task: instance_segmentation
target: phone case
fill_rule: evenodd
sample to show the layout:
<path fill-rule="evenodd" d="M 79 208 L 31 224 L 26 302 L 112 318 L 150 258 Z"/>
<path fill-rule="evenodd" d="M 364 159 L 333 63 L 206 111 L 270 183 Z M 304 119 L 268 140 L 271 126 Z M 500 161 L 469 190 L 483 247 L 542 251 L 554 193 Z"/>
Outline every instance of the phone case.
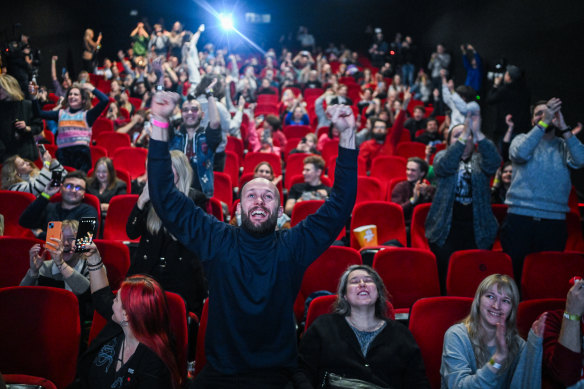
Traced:
<path fill-rule="evenodd" d="M 97 232 L 97 219 L 93 217 L 83 217 L 80 221 L 76 238 L 75 243 L 75 252 L 84 252 L 88 251 L 87 247 L 92 243 L 95 236 Z"/>
<path fill-rule="evenodd" d="M 62 231 L 62 222 L 58 221 L 52 221 L 48 223 L 46 238 L 46 242 L 55 245 L 56 243 L 50 238 L 56 238 L 60 240 L 62 236 L 61 229 Z"/>

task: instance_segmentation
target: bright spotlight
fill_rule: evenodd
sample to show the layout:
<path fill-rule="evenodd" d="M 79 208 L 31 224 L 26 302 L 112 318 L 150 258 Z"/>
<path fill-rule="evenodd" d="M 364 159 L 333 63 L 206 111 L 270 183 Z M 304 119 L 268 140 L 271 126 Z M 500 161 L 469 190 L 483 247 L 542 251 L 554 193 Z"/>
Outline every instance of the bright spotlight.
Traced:
<path fill-rule="evenodd" d="M 234 28 L 233 19 L 232 14 L 226 14 L 220 13 L 219 15 L 219 19 L 221 23 L 222 28 L 225 30 L 233 30 Z"/>

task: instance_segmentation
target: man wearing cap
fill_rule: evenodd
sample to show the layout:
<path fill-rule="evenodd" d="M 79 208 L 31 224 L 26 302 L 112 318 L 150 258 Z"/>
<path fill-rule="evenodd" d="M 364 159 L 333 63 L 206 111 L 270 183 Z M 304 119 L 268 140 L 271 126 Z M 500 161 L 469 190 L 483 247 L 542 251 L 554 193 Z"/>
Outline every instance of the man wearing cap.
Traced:
<path fill-rule="evenodd" d="M 496 106 L 496 124 L 492 138 L 497 146 L 508 128 L 505 119 L 506 115 L 511 114 L 515 124 L 515 128 L 520 132 L 527 132 L 530 127 L 529 108 L 529 93 L 522 77 L 522 72 L 517 66 L 509 65 L 506 70 L 505 74 L 501 77 L 495 78 L 492 88 L 488 92 L 486 100 L 488 104 Z"/>
<path fill-rule="evenodd" d="M 530 253 L 542 251 L 563 251 L 567 240 L 566 213 L 570 211 L 568 201 L 571 185 L 569 167 L 576 169 L 584 167 L 584 145 L 572 134 L 571 129 L 566 123 L 561 112 L 561 99 L 553 98 L 548 101 L 539 102 L 534 105 L 532 120 L 533 128 L 526 134 L 518 134 L 510 145 L 509 155 L 513 165 L 513 174 L 511 183 L 507 193 L 505 202 L 508 206 L 507 216 L 501 228 L 501 242 L 503 250 L 512 258 L 515 279 L 520 281 L 524 257 Z"/>

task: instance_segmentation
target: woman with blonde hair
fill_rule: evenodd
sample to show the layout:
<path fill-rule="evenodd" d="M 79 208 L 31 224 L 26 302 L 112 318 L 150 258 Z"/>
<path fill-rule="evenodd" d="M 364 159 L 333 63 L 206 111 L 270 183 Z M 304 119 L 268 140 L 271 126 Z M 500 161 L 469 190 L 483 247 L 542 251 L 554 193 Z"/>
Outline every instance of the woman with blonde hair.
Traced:
<path fill-rule="evenodd" d="M 129 217 L 126 228 L 128 236 L 132 239 L 140 238 L 140 242 L 135 254 L 132 259 L 128 275 L 137 274 L 148 274 L 155 278 L 166 290 L 180 294 L 186 301 L 188 310 L 200 315 L 204 298 L 207 297 L 207 285 L 199 258 L 193 253 L 189 251 L 172 235 L 163 227 L 162 222 L 150 202 L 148 181 Z M 200 191 L 198 197 L 190 186 L 193 174 L 192 169 L 185 154 L 177 150 L 170 151 L 175 186 L 181 192 L 188 196 L 199 206 L 205 208 L 207 199 Z"/>
<path fill-rule="evenodd" d="M 60 171 L 63 179 L 66 175 L 66 172 L 61 164 L 57 160 L 52 158 L 47 150 L 43 155 L 43 166 L 41 170 L 29 159 L 22 158 L 18 155 L 13 156 L 4 161 L 2 168 L 2 180 L 1 189 L 15 191 L 32 193 L 36 196 L 40 195 L 52 179 L 52 173 Z"/>
<path fill-rule="evenodd" d="M 24 94 L 17 80 L 13 77 L 7 74 L 0 74 L 0 119 L 0 159 L 0 163 L 12 155 L 19 155 L 23 158 L 31 160 L 36 160 L 39 154 L 36 146 L 34 137 L 42 132 L 43 129 L 42 120 L 34 118 L 32 104 L 29 100 L 24 100 Z"/>
<path fill-rule="evenodd" d="M 441 371 L 442 388 L 541 388 L 542 346 L 542 338 L 546 315 L 542 315 L 533 324 L 526 343 L 517 333 L 517 308 L 519 301 L 519 291 L 513 279 L 506 275 L 494 274 L 485 278 L 478 287 L 471 308 L 470 314 L 460 323 L 449 328 L 444 337 Z"/>

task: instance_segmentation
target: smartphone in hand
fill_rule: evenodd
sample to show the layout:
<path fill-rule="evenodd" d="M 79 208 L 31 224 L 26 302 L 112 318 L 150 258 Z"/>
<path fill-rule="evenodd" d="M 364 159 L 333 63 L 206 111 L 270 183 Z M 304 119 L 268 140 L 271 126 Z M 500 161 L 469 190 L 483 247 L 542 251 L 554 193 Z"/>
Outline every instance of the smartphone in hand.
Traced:
<path fill-rule="evenodd" d="M 94 238 L 97 232 L 97 218 L 93 217 L 82 217 L 80 221 L 75 242 L 75 252 L 85 252 L 89 251 L 88 246 L 92 244 Z"/>
<path fill-rule="evenodd" d="M 62 222 L 58 221 L 52 221 L 48 223 L 47 230 L 46 239 L 46 243 L 50 243 L 53 245 L 57 244 L 51 239 L 54 238 L 61 240 L 62 236 Z"/>
<path fill-rule="evenodd" d="M 62 177 L 62 171 L 53 170 L 52 172 L 51 185 L 53 187 L 58 187 L 61 185 Z"/>

